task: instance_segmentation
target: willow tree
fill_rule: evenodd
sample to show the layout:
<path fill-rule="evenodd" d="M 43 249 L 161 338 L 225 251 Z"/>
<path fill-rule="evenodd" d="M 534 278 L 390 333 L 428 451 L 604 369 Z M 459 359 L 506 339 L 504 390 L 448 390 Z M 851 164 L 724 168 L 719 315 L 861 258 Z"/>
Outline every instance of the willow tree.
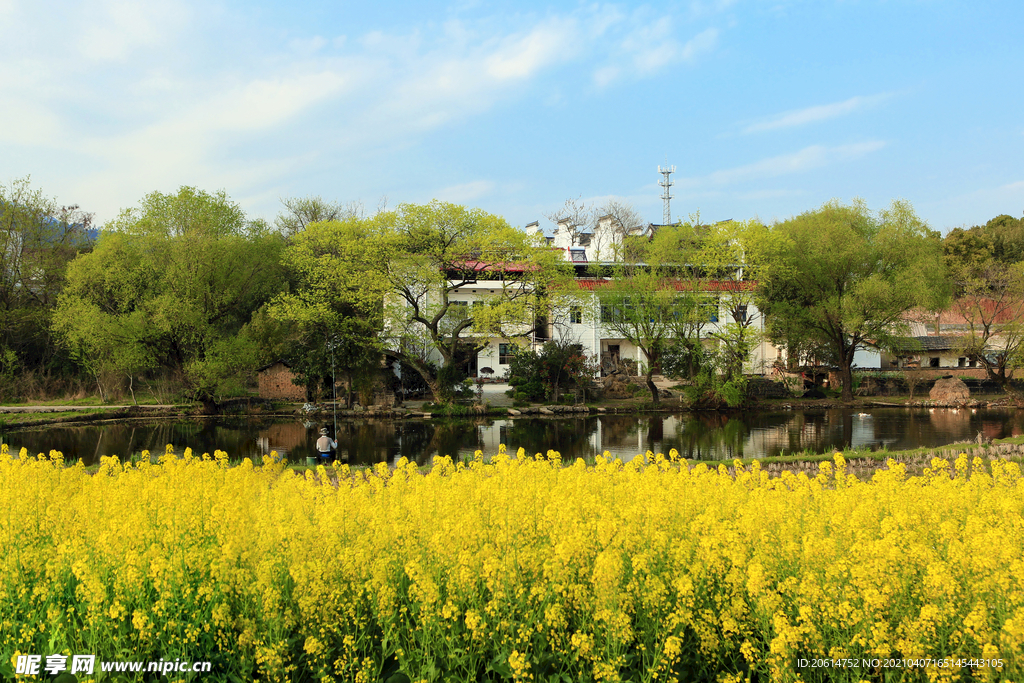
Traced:
<path fill-rule="evenodd" d="M 176 194 L 151 193 L 104 228 L 94 251 L 77 257 L 68 268 L 66 287 L 60 296 L 54 316 L 54 327 L 63 342 L 90 368 L 118 371 L 131 382 L 136 375 L 161 368 L 169 375 L 183 379 L 186 395 L 213 410 L 218 394 L 239 389 L 255 366 L 255 342 L 247 332 L 253 313 L 284 286 L 279 256 L 284 240 L 260 221 L 252 221 L 223 192 L 212 194 L 184 186 Z"/>
<path fill-rule="evenodd" d="M 839 369 L 843 400 L 853 400 L 852 365 L 856 350 L 867 347 L 899 349 L 901 337 L 907 335 L 906 313 L 918 307 L 938 311 L 948 298 L 940 237 L 918 218 L 908 202 L 896 200 L 886 209 L 873 214 L 860 199 L 847 206 L 835 200 L 772 227 L 772 231 L 783 242 L 767 268 L 768 276 L 758 296 L 759 309 L 767 316 L 767 333 L 774 343 L 813 347 L 826 354 Z"/>
<path fill-rule="evenodd" d="M 283 261 L 288 270 L 293 287 L 275 297 L 266 310 L 272 319 L 289 326 L 282 354 L 291 362 L 291 366 L 312 399 L 329 392 L 336 374 L 340 374 L 348 386 L 347 404 L 351 405 L 353 389 L 360 385 L 368 386 L 379 375 L 382 349 L 380 335 L 383 323 L 383 303 L 387 283 L 381 272 L 381 245 L 371 222 L 350 214 L 346 219 L 310 223 L 292 237 L 283 254 Z"/>

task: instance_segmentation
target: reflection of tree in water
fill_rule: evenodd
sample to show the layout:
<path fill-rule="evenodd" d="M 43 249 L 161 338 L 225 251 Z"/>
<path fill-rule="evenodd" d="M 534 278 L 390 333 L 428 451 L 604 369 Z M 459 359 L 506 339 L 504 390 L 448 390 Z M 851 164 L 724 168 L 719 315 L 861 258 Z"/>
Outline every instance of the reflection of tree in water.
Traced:
<path fill-rule="evenodd" d="M 337 454 L 341 458 L 346 458 L 350 464 L 371 464 L 390 460 L 397 450 L 398 433 L 395 422 L 379 420 L 356 420 L 339 422 L 336 440 L 338 444 Z M 315 447 L 316 436 L 312 442 Z"/>
<path fill-rule="evenodd" d="M 33 455 L 56 450 L 61 451 L 67 461 L 83 460 L 86 465 L 96 464 L 101 456 L 115 455 L 125 461 L 148 450 L 154 456 L 162 455 L 169 443 L 180 456 L 189 446 L 197 456 L 223 449 L 233 459 L 260 457 L 253 437 L 249 436 L 256 428 L 237 424 L 227 425 L 199 420 L 164 420 L 156 422 L 130 421 L 122 424 L 49 426 L 43 429 L 29 429 L 12 432 L 3 438 L 16 452 L 23 446 Z"/>
<path fill-rule="evenodd" d="M 501 440 L 513 454 L 520 446 L 531 454 L 557 449 L 567 460 L 594 455 L 592 439 L 600 422 L 603 448 L 630 457 L 647 448 L 665 453 L 674 448 L 689 459 L 730 459 L 734 457 L 758 457 L 803 451 L 826 452 L 835 448 L 847 448 L 853 438 L 855 446 L 887 446 L 890 450 L 941 446 L 956 441 L 973 440 L 979 431 L 992 439 L 1024 433 L 1024 411 L 979 408 L 975 411 L 879 409 L 866 413 L 839 409 L 772 413 L 699 413 L 669 417 L 617 415 L 556 419 L 518 418 L 501 427 Z M 189 446 L 196 455 L 222 449 L 235 461 L 248 457 L 259 463 L 261 452 L 257 439 L 273 426 L 286 425 L 289 444 L 289 461 L 300 462 L 313 453 L 320 423 L 286 420 L 233 418 L 208 420 L 183 419 L 80 425 L 55 425 L 7 432 L 0 437 L 16 454 L 23 446 L 33 455 L 59 449 L 70 462 L 81 458 L 87 465 L 96 463 L 100 455 L 117 455 L 124 460 L 147 449 L 158 458 L 171 443 L 180 455 Z M 378 421 L 364 420 L 338 422 L 338 439 L 341 452 L 349 455 L 351 464 L 374 464 L 403 456 L 425 466 L 435 454 L 459 455 L 480 448 L 479 426 L 487 420 Z"/>
<path fill-rule="evenodd" d="M 1007 426 L 1011 436 L 1015 437 L 1024 434 L 1024 411 L 1013 411 L 1012 417 Z"/>
<path fill-rule="evenodd" d="M 514 454 L 522 447 L 529 456 L 539 453 L 546 454 L 548 450 L 558 451 L 567 460 L 593 455 L 593 449 L 589 441 L 590 437 L 597 429 L 597 418 L 574 417 L 557 419 L 519 418 L 513 421 L 506 431 L 505 445 L 510 453 Z"/>
<path fill-rule="evenodd" d="M 467 419 L 453 419 L 429 424 L 434 429 L 426 452 L 421 455 L 422 463 L 425 464 L 430 456 L 435 454 L 439 456 L 451 456 L 453 460 L 457 460 L 461 450 L 475 450 L 479 441 L 476 421 Z"/>
<path fill-rule="evenodd" d="M 404 421 L 396 425 L 396 431 L 397 447 L 395 455 L 396 458 L 404 457 L 421 465 L 425 465 L 433 434 L 433 425 L 418 421 Z"/>
<path fill-rule="evenodd" d="M 741 420 L 724 413 L 698 413 L 680 417 L 673 437 L 662 442 L 662 449 L 667 452 L 674 447 L 684 458 L 702 460 L 727 460 L 744 457 L 744 444 L 747 436 L 748 428 Z"/>

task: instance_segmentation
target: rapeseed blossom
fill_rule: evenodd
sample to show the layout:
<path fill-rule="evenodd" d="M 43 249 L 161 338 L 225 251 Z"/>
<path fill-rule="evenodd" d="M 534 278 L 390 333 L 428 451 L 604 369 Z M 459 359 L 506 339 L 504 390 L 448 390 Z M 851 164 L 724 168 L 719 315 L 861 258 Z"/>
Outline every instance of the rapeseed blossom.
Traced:
<path fill-rule="evenodd" d="M 1016 463 L 934 460 L 920 477 L 891 461 L 868 482 L 849 476 L 841 453 L 812 477 L 787 473 L 771 478 L 758 467 L 690 467 L 676 455 L 647 454 L 626 464 L 610 457 L 564 465 L 558 453 L 478 456 L 465 463 L 439 457 L 427 474 L 405 460 L 358 473 L 321 467 L 296 475 L 279 464 L 229 466 L 227 455 L 165 454 L 157 464 L 103 458 L 97 473 L 65 464 L 61 454 L 13 457 L 4 446 L 0 461 L 0 675 L 11 678 L 18 653 L 93 653 L 113 658 L 211 660 L 212 680 L 436 681 L 913 680 L 1019 680 L 1024 674 L 1024 481 Z M 887 669 L 871 661 L 948 659 L 947 665 Z M 801 661 L 865 661 L 862 668 L 808 669 Z"/>

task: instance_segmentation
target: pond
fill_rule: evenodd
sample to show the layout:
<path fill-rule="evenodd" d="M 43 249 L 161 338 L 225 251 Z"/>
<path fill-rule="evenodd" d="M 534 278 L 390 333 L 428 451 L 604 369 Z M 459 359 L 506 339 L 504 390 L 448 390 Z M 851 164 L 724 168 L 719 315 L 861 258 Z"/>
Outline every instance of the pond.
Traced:
<path fill-rule="evenodd" d="M 934 447 L 975 439 L 979 432 L 990 439 L 1024 434 L 1024 412 L 1008 409 L 914 409 L 890 408 L 863 410 L 831 409 L 738 413 L 695 413 L 636 415 L 591 415 L 584 417 L 546 418 L 520 417 L 513 419 L 358 420 L 338 422 L 339 452 L 353 464 L 370 464 L 405 457 L 425 466 L 437 453 L 464 457 L 481 448 L 487 456 L 497 452 L 499 444 L 506 444 L 511 453 L 522 447 L 530 454 L 557 449 L 566 460 L 607 452 L 626 461 L 648 450 L 665 453 L 674 448 L 685 458 L 728 461 L 734 458 L 760 458 L 804 451 L 820 453 L 857 448 L 900 450 L 923 446 Z M 297 463 L 314 454 L 319 428 L 330 424 L 284 419 L 223 418 L 219 419 L 141 420 L 99 425 L 60 425 L 0 432 L 0 439 L 16 453 L 24 446 L 31 454 L 59 450 L 68 459 L 93 464 L 103 455 L 137 454 L 144 450 L 160 455 L 172 443 L 180 454 L 187 446 L 197 453 L 225 450 L 232 459 L 259 458 L 274 451 Z"/>

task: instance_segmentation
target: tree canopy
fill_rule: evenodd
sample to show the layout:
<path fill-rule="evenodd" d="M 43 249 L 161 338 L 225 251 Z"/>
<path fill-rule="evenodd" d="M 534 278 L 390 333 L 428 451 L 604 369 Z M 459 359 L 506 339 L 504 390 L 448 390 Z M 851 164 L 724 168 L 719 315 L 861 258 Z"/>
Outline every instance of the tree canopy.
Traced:
<path fill-rule="evenodd" d="M 450 400 L 452 387 L 462 378 L 458 365 L 464 353 L 475 353 L 490 335 L 506 339 L 525 338 L 532 334 L 551 308 L 551 300 L 565 290 L 573 272 L 561 253 L 546 247 L 541 240 L 509 225 L 504 219 L 480 210 L 437 201 L 424 205 L 401 204 L 394 211 L 378 214 L 375 220 L 386 257 L 382 257 L 383 275 L 390 289 L 385 301 L 384 354 L 417 370 L 437 400 Z M 459 305 L 452 296 L 469 288 L 481 282 L 478 306 Z M 430 358 L 440 357 L 440 366 L 435 372 Z"/>
<path fill-rule="evenodd" d="M 1000 214 L 982 226 L 952 230 L 943 241 L 944 254 L 954 297 L 951 309 L 964 329 L 956 344 L 956 350 L 984 369 L 989 377 L 1020 400 L 1020 392 L 1012 387 L 1013 372 L 1024 364 L 1024 221 Z"/>
<path fill-rule="evenodd" d="M 80 253 L 91 249 L 91 216 L 76 205 L 64 206 L 32 186 L 29 177 L 0 186 L 0 385 L 0 393 L 13 397 L 21 392 L 19 379 L 35 371 L 47 374 L 69 364 L 67 355 L 62 353 L 51 331 L 52 312 L 64 284 L 68 265 Z"/>
<path fill-rule="evenodd" d="M 852 399 L 852 365 L 855 352 L 863 347 L 897 348 L 907 331 L 903 314 L 917 307 L 938 311 L 949 300 L 939 236 L 919 219 L 908 202 L 894 201 L 888 208 L 873 214 L 860 200 L 846 206 L 835 200 L 772 227 L 784 241 L 781 250 L 769 265 L 759 298 L 760 307 L 767 317 L 767 332 L 776 344 L 816 349 L 839 367 L 844 401 Z"/>
<path fill-rule="evenodd" d="M 76 259 L 69 268 L 67 285 L 58 302 L 53 325 L 67 347 L 97 375 L 101 369 L 113 370 L 131 378 L 156 365 L 181 375 L 190 396 L 210 405 L 221 388 L 254 369 L 254 343 L 246 331 L 253 313 L 283 286 L 280 254 L 284 241 L 261 222 L 248 220 L 241 208 L 222 192 L 213 194 L 184 186 L 175 194 L 150 193 L 137 208 L 126 210 L 102 232 L 95 250 Z"/>
<path fill-rule="evenodd" d="M 312 223 L 296 234 L 284 251 L 283 259 L 293 282 L 293 288 L 277 295 L 267 309 L 272 319 L 294 326 L 284 354 L 312 399 L 327 394 L 337 369 L 347 382 L 350 394 L 355 385 L 370 382 L 379 374 L 383 317 L 383 306 L 386 284 L 381 272 L 381 244 L 373 221 L 364 220 L 353 215 L 342 221 L 335 220 Z"/>

